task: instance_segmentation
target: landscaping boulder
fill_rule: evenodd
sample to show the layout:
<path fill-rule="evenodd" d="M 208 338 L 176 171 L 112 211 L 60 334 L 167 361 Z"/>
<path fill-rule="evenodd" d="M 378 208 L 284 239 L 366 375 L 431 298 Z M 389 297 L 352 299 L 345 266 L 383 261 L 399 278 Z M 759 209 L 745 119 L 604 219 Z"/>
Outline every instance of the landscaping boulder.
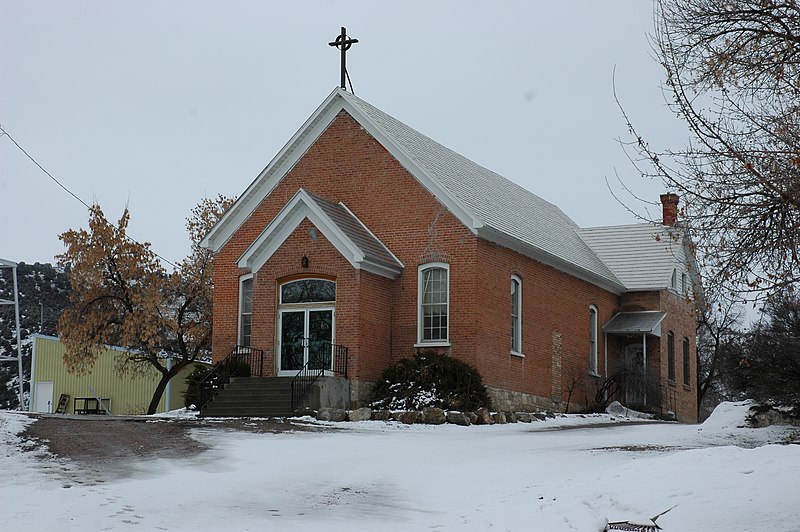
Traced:
<path fill-rule="evenodd" d="M 390 410 L 372 410 L 371 417 L 372 420 L 383 421 L 388 421 L 392 418 Z"/>
<path fill-rule="evenodd" d="M 506 421 L 509 423 L 517 423 L 517 419 L 514 413 L 512 412 L 505 412 Z"/>
<path fill-rule="evenodd" d="M 396 414 L 395 417 L 399 422 L 406 424 L 413 424 L 419 422 L 422 415 L 420 411 L 404 411 Z"/>
<path fill-rule="evenodd" d="M 531 416 L 531 414 L 527 412 L 518 412 L 514 414 L 518 422 L 529 423 L 532 421 Z"/>
<path fill-rule="evenodd" d="M 372 410 L 367 407 L 363 407 L 351 411 L 348 417 L 351 422 L 364 421 L 370 420 L 372 415 Z"/>
<path fill-rule="evenodd" d="M 445 423 L 445 412 L 441 408 L 435 407 L 427 407 L 422 410 L 422 418 L 421 422 L 427 424 L 437 425 Z"/>
<path fill-rule="evenodd" d="M 316 419 L 322 421 L 332 421 L 339 422 L 347 420 L 347 412 L 343 409 L 329 408 L 321 408 L 317 414 Z"/>
<path fill-rule="evenodd" d="M 496 424 L 506 424 L 507 420 L 504 412 L 496 412 L 492 414 L 493 419 Z"/>
<path fill-rule="evenodd" d="M 484 425 L 491 425 L 495 422 L 491 414 L 487 408 L 483 407 L 475 411 L 477 418 L 477 424 Z"/>
<path fill-rule="evenodd" d="M 537 412 L 533 414 L 533 416 L 534 418 L 539 420 L 541 421 L 545 421 L 547 416 L 546 415 L 545 413 L 541 412 Z"/>
<path fill-rule="evenodd" d="M 316 417 L 317 412 L 309 407 L 305 407 L 296 410 L 292 413 L 294 417 L 304 417 L 308 416 L 312 417 Z"/>
<path fill-rule="evenodd" d="M 471 425 L 470 417 L 466 414 L 461 412 L 453 411 L 449 411 L 446 415 L 446 421 L 451 424 L 454 424 L 462 426 L 467 426 Z"/>
<path fill-rule="evenodd" d="M 471 424 L 477 424 L 478 422 L 478 415 L 474 412 L 464 412 L 464 414 L 468 417 Z"/>

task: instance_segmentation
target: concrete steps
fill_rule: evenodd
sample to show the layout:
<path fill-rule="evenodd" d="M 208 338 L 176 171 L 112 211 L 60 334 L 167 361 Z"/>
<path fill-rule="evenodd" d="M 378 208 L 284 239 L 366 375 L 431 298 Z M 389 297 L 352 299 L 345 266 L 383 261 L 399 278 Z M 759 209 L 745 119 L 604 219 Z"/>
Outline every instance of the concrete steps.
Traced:
<path fill-rule="evenodd" d="M 283 417 L 291 414 L 291 377 L 237 377 L 221 388 L 208 403 L 201 408 L 200 417 Z"/>

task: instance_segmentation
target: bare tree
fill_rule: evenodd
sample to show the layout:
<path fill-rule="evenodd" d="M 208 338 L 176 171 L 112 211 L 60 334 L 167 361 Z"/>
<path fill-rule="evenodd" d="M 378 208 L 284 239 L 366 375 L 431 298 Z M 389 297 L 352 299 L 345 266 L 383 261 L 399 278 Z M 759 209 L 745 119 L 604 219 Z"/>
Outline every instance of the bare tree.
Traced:
<path fill-rule="evenodd" d="M 731 372 L 729 380 L 733 388 L 741 394 L 767 404 L 791 405 L 795 407 L 795 415 L 800 414 L 800 294 L 796 291 L 787 290 L 773 296 L 766 302 L 763 314 L 764 318 L 747 335 L 743 352 L 730 361 Z"/>
<path fill-rule="evenodd" d="M 625 114 L 633 140 L 631 158 L 643 175 L 662 179 L 666 187 L 682 195 L 685 204 L 681 214 L 697 246 L 697 254 L 708 283 L 726 288 L 746 299 L 762 298 L 800 281 L 800 49 L 800 5 L 794 0 L 656 0 L 653 48 L 666 74 L 666 90 L 671 108 L 688 127 L 691 139 L 685 147 L 661 150 L 651 147 Z"/>
<path fill-rule="evenodd" d="M 725 298 L 706 293 L 706 298 L 700 301 L 698 305 L 697 338 L 697 379 L 698 385 L 697 400 L 698 416 L 702 419 L 703 406 L 712 408 L 722 400 L 732 399 L 728 375 L 729 361 L 740 356 L 744 334 L 741 329 L 742 311 L 741 306 Z"/>

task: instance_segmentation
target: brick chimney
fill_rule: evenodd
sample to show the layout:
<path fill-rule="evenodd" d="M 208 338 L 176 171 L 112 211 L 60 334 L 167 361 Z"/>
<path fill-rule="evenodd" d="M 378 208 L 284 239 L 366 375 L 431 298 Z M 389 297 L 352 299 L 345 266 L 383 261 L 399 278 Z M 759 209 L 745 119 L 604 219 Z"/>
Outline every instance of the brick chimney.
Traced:
<path fill-rule="evenodd" d="M 666 226 L 674 226 L 677 220 L 678 210 L 679 196 L 673 193 L 661 194 L 660 198 L 662 205 L 662 223 Z"/>

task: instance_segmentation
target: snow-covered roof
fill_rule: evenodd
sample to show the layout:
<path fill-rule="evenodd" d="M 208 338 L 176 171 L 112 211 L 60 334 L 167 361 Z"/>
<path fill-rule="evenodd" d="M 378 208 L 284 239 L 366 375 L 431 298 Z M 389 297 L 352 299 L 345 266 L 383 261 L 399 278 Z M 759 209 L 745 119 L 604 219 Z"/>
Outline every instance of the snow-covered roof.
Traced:
<path fill-rule="evenodd" d="M 396 277 L 403 270 L 403 265 L 391 252 L 343 203 L 335 204 L 300 188 L 278 214 L 241 256 L 238 261 L 239 266 L 258 270 L 272 255 L 300 224 L 307 217 L 355 268 L 363 269 L 390 278 Z"/>
<path fill-rule="evenodd" d="M 579 234 L 605 264 L 611 269 L 630 291 L 657 290 L 671 287 L 673 272 L 676 268 L 679 274 L 687 271 L 687 259 L 684 232 L 681 228 L 677 227 L 643 223 L 643 224 L 585 228 L 579 230 Z"/>

